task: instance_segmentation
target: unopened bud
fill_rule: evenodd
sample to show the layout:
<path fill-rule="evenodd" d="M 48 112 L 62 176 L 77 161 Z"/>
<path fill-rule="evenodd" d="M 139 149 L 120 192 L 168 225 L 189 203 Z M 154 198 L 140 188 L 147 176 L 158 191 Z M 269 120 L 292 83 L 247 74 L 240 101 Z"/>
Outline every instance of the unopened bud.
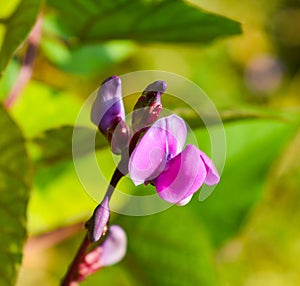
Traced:
<path fill-rule="evenodd" d="M 112 151 L 116 154 L 120 154 L 123 148 L 127 146 L 130 138 L 130 134 L 129 129 L 125 122 L 125 112 L 122 97 L 121 83 L 121 79 L 116 76 L 112 76 L 104 81 L 100 87 L 96 98 L 92 106 L 91 115 L 91 119 L 93 123 L 97 125 L 99 129 L 104 135 L 107 139 L 112 148 Z M 116 140 L 112 141 L 113 136 Z M 120 142 L 116 139 L 120 138 Z M 118 134 L 114 135 L 115 131 Z"/>
<path fill-rule="evenodd" d="M 98 241 L 101 237 L 103 234 L 104 236 L 107 230 L 107 227 L 110 216 L 109 199 L 108 197 L 105 197 L 103 201 L 98 205 L 94 211 L 93 215 L 90 220 L 86 223 L 86 227 L 88 230 L 89 240 L 92 242 Z"/>
<path fill-rule="evenodd" d="M 141 97 L 138 100 L 134 107 L 134 110 L 132 116 L 132 126 L 134 133 L 135 133 L 144 128 L 150 125 L 157 120 L 159 116 L 162 109 L 161 99 L 161 95 L 164 93 L 167 88 L 166 82 L 162 81 L 156 81 L 147 86 L 147 87 L 143 92 Z"/>
<path fill-rule="evenodd" d="M 108 235 L 102 245 L 102 255 L 101 259 L 103 266 L 107 266 L 115 264 L 121 260 L 122 260 L 126 253 L 127 243 L 127 239 L 125 231 L 119 226 L 117 225 L 113 225 L 111 226 L 110 226 Z"/>
<path fill-rule="evenodd" d="M 114 129 L 110 139 L 112 152 L 116 154 L 120 154 L 122 150 L 126 148 L 129 144 L 130 136 L 130 130 L 126 123 L 121 119 L 113 129 Z"/>

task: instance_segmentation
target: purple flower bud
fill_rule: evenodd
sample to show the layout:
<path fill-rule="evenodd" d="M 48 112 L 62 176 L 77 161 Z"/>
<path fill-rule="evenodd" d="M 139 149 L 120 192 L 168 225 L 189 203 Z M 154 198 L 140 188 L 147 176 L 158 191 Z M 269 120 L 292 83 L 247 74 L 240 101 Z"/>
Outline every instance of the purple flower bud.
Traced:
<path fill-rule="evenodd" d="M 161 100 L 161 96 L 167 88 L 166 82 L 162 81 L 155 81 L 147 86 L 145 90 L 143 91 L 142 95 L 138 100 L 134 107 L 134 110 L 132 116 L 132 126 L 134 133 L 135 133 L 144 128 L 150 125 L 157 120 L 160 114 L 162 107 Z"/>
<path fill-rule="evenodd" d="M 103 201 L 98 205 L 94 211 L 93 215 L 90 220 L 86 223 L 86 227 L 88 230 L 89 238 L 91 242 L 93 242 L 98 241 L 101 237 L 103 234 L 104 236 L 107 230 L 107 227 L 110 216 L 109 199 L 108 197 L 105 197 Z"/>
<path fill-rule="evenodd" d="M 125 231 L 120 227 L 116 225 L 112 225 L 109 229 L 108 235 L 107 236 L 102 244 L 96 247 L 86 255 L 84 259 L 79 266 L 78 282 L 82 281 L 88 276 L 92 274 L 101 268 L 107 266 L 115 264 L 122 260 L 126 253 L 127 243 L 127 239 Z"/>
<path fill-rule="evenodd" d="M 105 134 L 107 129 L 109 129 L 116 118 L 120 118 L 124 120 L 125 118 L 125 113 L 123 104 L 122 99 L 121 82 L 120 78 L 116 76 L 112 76 L 103 82 L 98 90 L 97 96 L 93 104 L 91 114 L 91 119 L 93 123 L 99 127 L 100 131 Z"/>
<path fill-rule="evenodd" d="M 113 226 L 110 226 L 108 235 L 102 245 L 102 254 L 101 261 L 104 266 L 107 266 L 112 265 L 122 260 L 126 253 L 127 243 L 127 239 L 125 231 L 119 226 L 115 225 L 111 225 Z"/>
<path fill-rule="evenodd" d="M 124 148 L 128 145 L 130 138 L 130 132 L 128 127 L 125 122 L 125 112 L 122 98 L 121 79 L 116 76 L 112 76 L 104 81 L 100 87 L 96 98 L 92 106 L 91 115 L 91 119 L 94 124 L 98 126 L 99 130 L 105 135 L 108 141 L 112 145 L 112 151 L 117 154 L 120 154 L 123 148 Z M 115 139 L 113 143 L 112 142 L 113 135 Z"/>

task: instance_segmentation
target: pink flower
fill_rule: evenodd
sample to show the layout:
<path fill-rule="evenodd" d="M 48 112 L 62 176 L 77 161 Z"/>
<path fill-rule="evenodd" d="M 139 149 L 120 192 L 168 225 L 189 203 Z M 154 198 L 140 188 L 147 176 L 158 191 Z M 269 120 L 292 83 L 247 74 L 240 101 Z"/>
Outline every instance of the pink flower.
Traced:
<path fill-rule="evenodd" d="M 204 183 L 208 185 L 214 185 L 218 183 L 220 178 L 217 170 L 213 163 L 207 155 L 195 146 L 189 144 L 184 148 L 187 131 L 184 121 L 179 117 L 175 115 L 171 115 L 160 119 L 154 123 L 142 137 L 133 151 L 130 158 L 128 167 L 130 176 L 135 185 L 151 183 L 155 186 L 159 196 L 166 201 L 180 205 L 184 205 L 188 203 L 194 194 Z"/>

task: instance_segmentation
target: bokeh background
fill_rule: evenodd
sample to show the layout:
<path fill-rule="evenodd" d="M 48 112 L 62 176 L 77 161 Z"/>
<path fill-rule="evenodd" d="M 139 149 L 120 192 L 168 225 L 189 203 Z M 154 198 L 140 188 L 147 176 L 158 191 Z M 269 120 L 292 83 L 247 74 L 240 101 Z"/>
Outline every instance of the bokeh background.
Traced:
<path fill-rule="evenodd" d="M 161 213 L 145 217 L 131 217 L 113 214 L 110 222 L 121 225 L 128 235 L 128 252 L 123 261 L 114 266 L 104 268 L 84 281 L 81 285 L 116 285 L 120 286 L 159 285 L 234 285 L 257 286 L 269 284 L 273 286 L 300 285 L 300 232 L 299 228 L 300 144 L 299 124 L 300 120 L 300 3 L 296 0 L 252 1 L 222 0 L 194 0 L 186 2 L 242 23 L 242 33 L 204 43 L 164 43 L 160 41 L 116 40 L 107 36 L 106 41 L 77 45 L 75 49 L 69 46 L 77 40 L 71 38 L 56 19 L 55 1 L 45 2 L 42 7 L 42 33 L 31 79 L 22 90 L 8 112 L 22 131 L 33 163 L 33 180 L 27 212 L 27 227 L 29 238 L 26 244 L 21 270 L 17 282 L 17 286 L 38 285 L 58 285 L 84 234 L 83 224 L 90 216 L 97 203 L 83 190 L 75 172 L 71 155 L 72 126 L 83 103 L 105 78 L 113 74 L 119 75 L 140 70 L 161 70 L 176 73 L 193 81 L 206 92 L 218 109 L 223 120 L 227 141 L 227 156 L 220 183 L 210 197 L 201 203 L 196 195 L 190 204 L 183 207 L 175 206 Z M 0 98 L 4 102 L 14 86 L 28 45 L 24 43 L 10 61 L 0 80 Z M 99 164 L 105 164 L 106 176 L 110 176 L 114 167 L 109 148 L 98 148 Z M 210 143 L 205 128 L 193 124 L 193 130 L 202 149 L 210 154 Z M 145 195 L 154 190 L 149 186 L 136 189 L 127 177 L 120 182 L 124 192 Z M 8 4 L 1 3 L 2 14 L 11 14 L 20 1 L 13 0 Z M 122 21 L 130 16 L 125 9 L 119 8 L 115 25 L 122 27 Z M 137 96 L 125 103 L 127 111 L 134 103 Z M 80 23 L 80 15 L 74 15 L 73 23 Z M 65 9 L 72 11 L 77 1 Z M 0 133 L 9 133 L 9 127 Z M 6 264 L 4 255 L 1 263 Z M 99 190 L 106 190 L 104 184 Z"/>

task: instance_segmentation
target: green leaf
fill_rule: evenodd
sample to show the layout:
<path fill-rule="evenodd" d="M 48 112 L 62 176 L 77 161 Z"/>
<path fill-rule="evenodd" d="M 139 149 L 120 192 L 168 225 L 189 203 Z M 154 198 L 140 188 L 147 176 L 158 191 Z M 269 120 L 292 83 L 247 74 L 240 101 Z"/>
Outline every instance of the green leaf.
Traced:
<path fill-rule="evenodd" d="M 54 0 L 49 0 L 48 4 L 55 9 L 57 14 L 57 21 L 63 30 L 63 34 L 68 35 L 70 41 L 93 42 L 115 39 L 130 39 L 142 42 L 167 42 L 172 43 L 176 42 L 189 43 L 201 43 L 211 41 L 218 37 L 233 35 L 241 32 L 239 23 L 230 19 L 207 12 L 195 6 L 190 5 L 180 0 L 147 1 L 143 0 L 119 0 L 115 1 L 99 0 L 79 0 L 75 2 L 71 0 L 64 1 Z M 74 19 L 76 19 L 76 25 L 74 25 Z"/>
<path fill-rule="evenodd" d="M 72 160 L 72 139 L 74 128 L 75 126 L 67 125 L 60 127 L 46 130 L 41 134 L 33 138 L 30 142 L 37 146 L 39 155 L 36 161 L 43 166 L 48 166 L 70 160 Z M 77 127 L 76 131 L 78 138 L 77 144 L 81 149 L 79 151 L 82 156 L 92 151 L 85 143 L 87 139 L 95 136 L 95 151 L 109 146 L 103 135 L 90 128 L 84 127 Z M 177 114 L 181 115 L 186 121 L 189 126 L 193 128 L 198 128 L 203 126 L 203 122 L 200 120 L 198 115 L 193 113 L 190 109 L 185 111 L 181 110 L 175 110 Z M 245 120 L 258 117 L 269 116 L 261 113 L 247 113 L 233 112 L 233 115 L 225 115 L 224 120 L 227 121 L 241 119 Z M 213 117 L 210 121 L 212 125 L 220 122 L 215 122 Z M 225 111 L 224 114 L 228 114 Z"/>
<path fill-rule="evenodd" d="M 41 4 L 41 0 L 22 0 L 11 15 L 4 19 L 2 19 L 2 23 L 5 27 L 5 32 L 3 40 L 1 45 L 0 56 L 0 73 L 4 70 L 13 54 L 15 51 L 25 39 L 28 35 L 35 22 L 40 9 Z"/>
<path fill-rule="evenodd" d="M 206 232 L 202 226 L 202 222 L 187 208 L 175 206 L 162 213 L 144 217 L 134 217 L 124 216 L 117 220 L 116 222 L 124 227 L 128 236 L 128 251 L 124 260 L 121 265 L 128 270 L 138 283 L 135 285 L 165 285 L 169 286 L 211 285 L 216 285 L 216 275 L 213 263 L 214 254 Z"/>
<path fill-rule="evenodd" d="M 31 141 L 34 145 L 38 147 L 39 155 L 37 160 L 40 165 L 51 165 L 70 160 L 72 160 L 72 139 L 74 127 L 75 126 L 68 125 L 60 127 L 46 130 L 41 134 L 33 138 Z M 277 114 L 275 117 L 274 113 L 253 111 L 252 112 L 240 110 L 230 110 L 221 112 L 221 115 L 223 122 L 229 122 L 237 120 L 262 119 L 266 118 L 269 119 L 275 118 L 284 121 L 284 120 L 295 121 L 282 114 Z M 78 142 L 77 146 L 80 145 L 80 155 L 85 155 L 92 151 L 85 143 L 86 139 L 95 136 L 95 151 L 109 146 L 103 135 L 93 129 L 90 129 L 86 127 L 77 127 Z M 183 118 L 191 128 L 197 128 L 204 127 L 204 123 L 199 119 L 199 115 L 195 113 L 190 109 L 181 108 L 177 109 L 175 107 L 174 112 Z M 219 124 L 219 121 L 214 118 L 207 115 L 208 120 L 212 125 Z"/>
<path fill-rule="evenodd" d="M 10 61 L 6 69 L 6 71 L 0 79 L 0 100 L 4 100 L 7 96 L 11 90 L 17 78 L 19 71 L 20 65 L 17 60 L 14 60 L 14 59 Z"/>
<path fill-rule="evenodd" d="M 74 93 L 58 90 L 38 81 L 30 81 L 22 93 L 22 95 L 19 99 L 18 103 L 11 110 L 13 117 L 21 128 L 26 138 L 32 138 L 49 129 L 60 126 L 70 125 L 75 122 L 82 105 L 82 100 L 78 100 L 74 95 Z M 55 79 L 55 76 L 50 72 L 48 76 Z M 87 114 L 85 118 L 89 118 L 89 114 Z"/>
<path fill-rule="evenodd" d="M 32 141 L 38 148 L 40 152 L 39 158 L 37 160 L 40 165 L 50 165 L 58 163 L 69 160 L 72 160 L 72 139 L 74 128 L 74 126 L 63 126 L 61 127 L 47 130 L 41 135 L 32 139 Z M 95 149 L 99 149 L 104 148 L 108 146 L 107 142 L 103 135 L 96 131 L 92 129 L 84 127 L 76 127 L 76 138 L 77 147 L 76 152 L 81 152 L 76 154 L 82 155 L 86 154 L 91 151 L 89 146 L 85 145 L 87 138 L 95 137 Z"/>
<path fill-rule="evenodd" d="M 272 120 L 284 123 L 299 124 L 300 118 L 300 112 L 296 110 L 292 112 L 279 109 L 274 109 L 263 107 L 258 107 L 254 105 L 244 105 L 237 108 L 226 109 L 222 109 L 218 110 L 222 121 L 224 124 L 236 121 L 241 121 L 245 120 L 258 119 Z M 202 117 L 205 118 L 205 123 L 201 120 L 198 113 L 197 113 L 189 107 L 183 107 L 181 102 L 175 102 L 177 101 L 171 98 L 164 98 L 164 105 L 166 106 L 179 116 L 183 118 L 190 127 L 194 129 L 207 126 L 212 126 L 220 123 L 220 118 L 214 114 L 206 113 L 201 114 Z"/>
<path fill-rule="evenodd" d="M 26 238 L 26 209 L 29 196 L 29 192 L 31 181 L 31 170 L 28 157 L 25 149 L 24 140 L 21 132 L 4 109 L 0 105 L 0 126 L 2 133 L 0 140 L 0 230 L 0 257 L 0 285 L 14 285 L 16 276 L 22 257 L 22 252 L 23 244 Z"/>
<path fill-rule="evenodd" d="M 101 71 L 105 71 L 108 67 L 129 57 L 133 52 L 133 42 L 117 41 L 113 41 L 102 44 L 90 44 L 79 46 L 74 49 L 70 49 L 63 43 L 57 39 L 45 38 L 42 42 L 42 47 L 44 52 L 50 60 L 61 68 L 61 69 L 70 73 L 83 75 L 88 74 L 97 74 Z"/>
<path fill-rule="evenodd" d="M 296 129 L 294 125 L 285 124 L 277 121 L 265 120 L 249 120 L 245 121 L 232 123 L 225 126 L 227 141 L 227 157 L 224 170 L 221 176 L 221 180 L 212 194 L 209 198 L 200 204 L 195 197 L 193 201 L 193 209 L 203 220 L 211 235 L 212 240 L 216 246 L 220 245 L 238 231 L 248 216 L 255 204 L 259 202 L 263 194 L 268 175 L 273 162 L 286 144 L 295 133 Z M 205 141 L 209 142 L 209 138 L 205 138 L 201 132 L 199 132 L 197 138 L 202 145 Z"/>

